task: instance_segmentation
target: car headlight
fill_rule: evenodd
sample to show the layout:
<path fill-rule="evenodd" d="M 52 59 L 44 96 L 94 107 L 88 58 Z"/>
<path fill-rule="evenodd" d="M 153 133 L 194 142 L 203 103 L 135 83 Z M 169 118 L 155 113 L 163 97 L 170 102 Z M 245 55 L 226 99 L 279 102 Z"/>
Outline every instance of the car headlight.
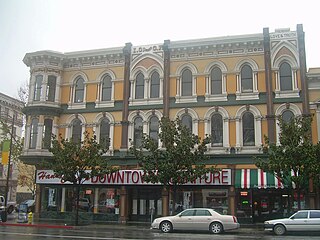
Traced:
<path fill-rule="evenodd" d="M 267 221 L 265 221 L 264 224 L 269 224 L 269 222 Z"/>

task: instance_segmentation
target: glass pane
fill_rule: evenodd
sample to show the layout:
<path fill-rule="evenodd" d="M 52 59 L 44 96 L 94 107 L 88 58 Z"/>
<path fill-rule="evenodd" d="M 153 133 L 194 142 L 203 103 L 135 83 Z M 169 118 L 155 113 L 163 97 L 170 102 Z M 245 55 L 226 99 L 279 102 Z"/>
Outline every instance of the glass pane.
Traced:
<path fill-rule="evenodd" d="M 213 68 L 211 72 L 211 94 L 221 94 L 222 92 L 222 73 L 220 69 L 218 68 Z"/>
<path fill-rule="evenodd" d="M 187 69 L 183 71 L 182 76 L 182 96 L 192 96 L 192 74 L 190 70 Z"/>
<path fill-rule="evenodd" d="M 285 110 L 282 114 L 282 120 L 287 123 L 288 123 L 294 118 L 294 114 L 289 110 Z"/>
<path fill-rule="evenodd" d="M 138 99 L 143 99 L 144 97 L 144 75 L 141 73 L 139 73 L 136 78 L 136 89 L 135 98 Z"/>
<path fill-rule="evenodd" d="M 105 118 L 101 121 L 100 126 L 100 144 L 104 146 L 106 148 L 110 147 L 109 146 L 110 138 L 109 134 L 110 132 L 110 127 L 109 120 L 106 118 Z"/>
<path fill-rule="evenodd" d="M 192 133 L 192 120 L 191 116 L 187 115 L 183 115 L 185 116 L 182 116 L 181 121 L 183 126 L 186 126 Z"/>
<path fill-rule="evenodd" d="M 292 90 L 292 71 L 291 66 L 287 63 L 282 63 L 280 67 L 280 89 L 281 91 Z"/>
<path fill-rule="evenodd" d="M 102 88 L 102 101 L 109 101 L 111 100 L 111 96 L 112 84 L 110 75 L 106 75 L 103 79 Z"/>
<path fill-rule="evenodd" d="M 54 102 L 55 100 L 56 83 L 56 77 L 54 76 L 50 76 L 48 77 L 47 94 L 47 101 L 49 101 Z"/>
<path fill-rule="evenodd" d="M 243 145 L 246 146 L 254 146 L 255 142 L 254 127 L 254 117 L 252 113 L 248 112 L 243 115 Z"/>
<path fill-rule="evenodd" d="M 214 146 L 222 146 L 223 140 L 223 125 L 222 116 L 219 114 L 214 114 L 211 119 L 211 145 Z"/>
<path fill-rule="evenodd" d="M 79 119 L 75 119 L 73 122 L 72 127 L 72 141 L 76 143 L 80 143 L 81 141 L 81 135 L 82 131 L 81 122 Z"/>
<path fill-rule="evenodd" d="M 151 93 L 150 97 L 153 98 L 157 98 L 159 97 L 160 83 L 160 77 L 158 73 L 156 72 L 154 72 L 151 77 Z"/>
<path fill-rule="evenodd" d="M 45 119 L 44 122 L 43 140 L 43 148 L 47 149 L 49 148 L 51 144 L 52 128 L 53 124 L 53 120 L 51 119 Z"/>
<path fill-rule="evenodd" d="M 157 117 L 155 116 L 154 116 L 150 118 L 150 122 L 149 133 L 150 138 L 157 142 L 158 142 L 158 137 L 159 125 L 159 121 Z"/>
<path fill-rule="evenodd" d="M 36 147 L 38 132 L 38 119 L 32 119 L 30 131 L 30 139 L 29 148 L 33 149 L 37 148 Z"/>
<path fill-rule="evenodd" d="M 137 117 L 134 121 L 134 141 L 135 145 L 139 147 L 139 145 L 140 147 L 142 143 L 143 129 L 143 122 L 141 117 Z"/>
<path fill-rule="evenodd" d="M 80 78 L 76 81 L 75 92 L 75 97 L 74 102 L 77 103 L 83 102 L 84 96 L 84 80 L 81 78 Z"/>
<path fill-rule="evenodd" d="M 34 95 L 34 101 L 40 101 L 41 94 L 41 90 L 42 86 L 43 76 L 41 75 L 37 75 L 36 78 L 35 82 Z"/>
<path fill-rule="evenodd" d="M 246 65 L 242 67 L 241 72 L 241 88 L 242 92 L 252 92 L 253 88 L 252 68 L 247 65 Z"/>

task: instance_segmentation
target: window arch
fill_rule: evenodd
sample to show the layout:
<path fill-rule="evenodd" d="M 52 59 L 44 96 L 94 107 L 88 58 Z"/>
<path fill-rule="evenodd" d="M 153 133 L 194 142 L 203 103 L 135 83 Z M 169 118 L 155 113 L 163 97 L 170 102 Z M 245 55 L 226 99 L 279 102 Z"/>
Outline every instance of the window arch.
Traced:
<path fill-rule="evenodd" d="M 211 84 L 211 94 L 221 94 L 222 92 L 222 72 L 220 68 L 216 67 L 215 67 L 211 70 L 210 74 Z"/>
<path fill-rule="evenodd" d="M 184 114 L 181 118 L 181 122 L 183 126 L 185 126 L 192 132 L 190 133 L 194 132 L 192 130 L 192 117 L 188 114 Z"/>
<path fill-rule="evenodd" d="M 221 115 L 219 114 L 213 114 L 211 118 L 211 146 L 222 146 L 223 144 L 223 120 Z"/>
<path fill-rule="evenodd" d="M 100 130 L 99 142 L 105 149 L 109 148 L 110 144 L 110 123 L 109 119 L 105 117 L 101 120 L 99 128 Z"/>
<path fill-rule="evenodd" d="M 145 81 L 144 76 L 140 71 L 136 77 L 135 95 L 135 99 L 143 99 L 144 97 L 144 83 Z"/>
<path fill-rule="evenodd" d="M 253 74 L 252 69 L 249 65 L 245 64 L 241 69 L 241 92 L 252 92 L 253 90 Z"/>
<path fill-rule="evenodd" d="M 143 119 L 140 117 L 136 117 L 134 121 L 134 142 L 135 146 L 140 147 L 142 145 L 143 131 Z"/>
<path fill-rule="evenodd" d="M 155 71 L 155 72 L 152 73 L 151 78 L 151 85 L 150 94 L 150 98 L 159 98 L 160 94 L 159 95 L 160 89 L 160 77 L 159 73 Z"/>
<path fill-rule="evenodd" d="M 107 74 L 103 76 L 102 83 L 101 97 L 101 101 L 109 101 L 111 100 L 112 88 L 112 79 L 110 75 L 108 74 Z"/>
<path fill-rule="evenodd" d="M 280 83 L 280 91 L 285 91 L 294 89 L 292 87 L 292 69 L 290 65 L 286 62 L 282 62 L 279 69 Z"/>
<path fill-rule="evenodd" d="M 254 146 L 255 144 L 255 128 L 254 117 L 252 113 L 250 112 L 245 112 L 242 117 L 242 126 L 243 146 Z"/>
<path fill-rule="evenodd" d="M 159 120 L 157 116 L 152 116 L 149 121 L 149 137 L 155 141 L 157 144 L 159 137 L 158 139 L 159 131 Z"/>
<path fill-rule="evenodd" d="M 82 103 L 84 100 L 84 90 L 85 86 L 84 83 L 84 79 L 82 77 L 78 77 L 78 78 L 75 83 L 75 92 L 74 103 Z"/>
<path fill-rule="evenodd" d="M 76 143 L 80 143 L 81 141 L 82 130 L 81 121 L 78 119 L 74 119 L 72 123 L 72 133 L 71 137 L 73 142 Z"/>
<path fill-rule="evenodd" d="M 43 79 L 43 75 L 37 75 L 35 80 L 34 95 L 34 101 L 40 101 L 41 95 L 42 85 Z"/>
<path fill-rule="evenodd" d="M 39 120 L 37 118 L 33 118 L 31 122 L 30 131 L 30 135 L 29 148 L 31 149 L 35 149 L 37 145 L 38 132 L 38 128 Z"/>
<path fill-rule="evenodd" d="M 182 83 L 181 81 L 182 87 L 182 96 L 192 96 L 192 72 L 188 69 L 184 69 L 182 73 Z"/>

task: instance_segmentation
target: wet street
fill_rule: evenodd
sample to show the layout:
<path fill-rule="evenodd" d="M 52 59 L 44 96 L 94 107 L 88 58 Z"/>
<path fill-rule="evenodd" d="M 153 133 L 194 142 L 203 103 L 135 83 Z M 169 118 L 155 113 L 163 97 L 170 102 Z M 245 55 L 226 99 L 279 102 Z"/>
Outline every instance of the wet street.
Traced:
<path fill-rule="evenodd" d="M 144 226 L 134 226 L 112 225 L 97 225 L 92 226 L 80 226 L 73 229 L 50 228 L 17 226 L 0 226 L 0 239 L 13 240 L 24 239 L 22 240 L 49 239 L 95 239 L 99 240 L 118 239 L 182 239 L 186 240 L 191 239 L 222 239 L 220 240 L 229 239 L 269 239 L 320 239 L 320 234 L 310 234 L 306 235 L 298 234 L 292 234 L 279 237 L 259 229 L 259 230 L 247 228 L 216 235 L 204 232 L 189 232 L 187 233 L 183 232 L 163 233 L 157 230 L 152 230 Z"/>

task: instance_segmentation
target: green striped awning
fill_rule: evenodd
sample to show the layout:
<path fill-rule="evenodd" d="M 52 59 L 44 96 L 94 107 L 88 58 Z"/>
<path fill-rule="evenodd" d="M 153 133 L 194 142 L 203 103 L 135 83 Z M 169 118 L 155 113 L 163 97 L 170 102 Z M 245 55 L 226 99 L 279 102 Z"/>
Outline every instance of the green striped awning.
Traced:
<path fill-rule="evenodd" d="M 288 186 L 282 182 L 276 175 L 268 172 L 264 172 L 263 170 L 259 169 L 236 169 L 235 180 L 235 187 L 238 188 L 246 189 L 251 188 L 260 188 L 264 189 L 269 188 L 284 188 Z"/>

